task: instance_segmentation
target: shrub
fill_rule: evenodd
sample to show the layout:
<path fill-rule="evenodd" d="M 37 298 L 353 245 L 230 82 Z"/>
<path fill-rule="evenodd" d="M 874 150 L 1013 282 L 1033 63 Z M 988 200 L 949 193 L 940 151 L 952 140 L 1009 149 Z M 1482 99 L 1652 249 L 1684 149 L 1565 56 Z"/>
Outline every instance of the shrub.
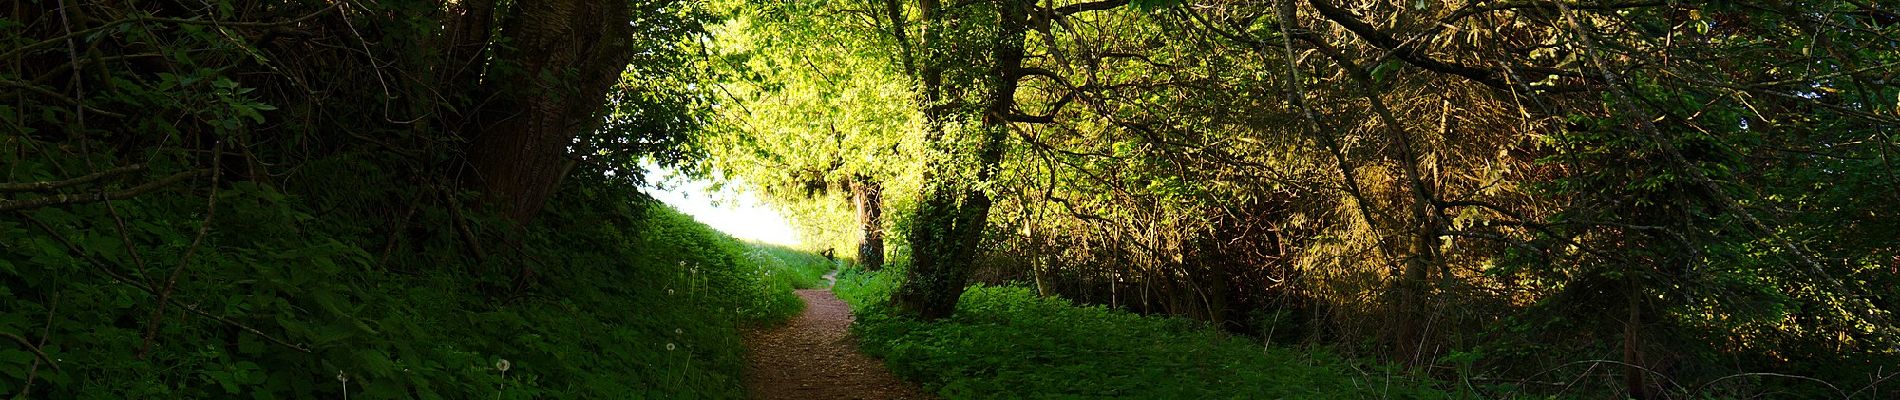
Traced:
<path fill-rule="evenodd" d="M 864 351 L 885 359 L 895 373 L 920 381 L 946 398 L 1137 398 L 1160 399 L 1187 398 L 1448 398 L 1452 396 L 1406 376 L 1364 371 L 1397 371 L 1394 367 L 1362 364 L 1335 356 L 1323 350 L 1266 347 L 1241 337 L 1231 336 L 1182 318 L 1143 316 L 1098 306 L 1079 306 L 1063 299 L 1037 296 L 1030 288 L 984 285 L 967 289 L 954 316 L 929 324 L 900 316 L 882 304 L 896 286 L 898 270 L 877 273 L 847 271 L 839 276 L 838 292 L 860 312 L 853 331 L 859 335 Z"/>

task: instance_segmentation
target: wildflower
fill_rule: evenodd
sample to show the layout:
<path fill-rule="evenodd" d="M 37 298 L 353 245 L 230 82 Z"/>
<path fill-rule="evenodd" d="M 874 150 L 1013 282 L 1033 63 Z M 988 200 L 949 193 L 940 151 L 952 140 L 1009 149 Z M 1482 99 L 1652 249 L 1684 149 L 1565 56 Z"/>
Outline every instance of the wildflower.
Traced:
<path fill-rule="evenodd" d="M 683 334 L 683 330 L 679 328 L 676 328 L 675 330 L 675 334 L 678 335 Z"/>
<path fill-rule="evenodd" d="M 349 379 L 348 378 L 346 374 L 341 370 L 338 371 L 337 379 L 341 382 L 347 383 Z"/>
<path fill-rule="evenodd" d="M 667 291 L 667 295 L 671 296 L 672 295 L 674 294 L 674 289 L 668 288 Z"/>
<path fill-rule="evenodd" d="M 505 359 L 501 359 L 496 363 L 495 368 L 502 372 L 508 371 L 511 367 L 511 362 Z"/>
<path fill-rule="evenodd" d="M 665 347 L 669 351 L 674 351 L 676 347 L 674 343 L 673 343 L 668 342 Z"/>

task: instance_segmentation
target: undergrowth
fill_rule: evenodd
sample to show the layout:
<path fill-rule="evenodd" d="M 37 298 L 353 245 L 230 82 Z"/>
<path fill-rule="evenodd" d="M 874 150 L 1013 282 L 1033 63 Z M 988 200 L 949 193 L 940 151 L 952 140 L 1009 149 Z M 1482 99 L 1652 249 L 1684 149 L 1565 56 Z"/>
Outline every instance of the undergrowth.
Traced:
<path fill-rule="evenodd" d="M 741 398 L 742 349 L 740 327 L 786 319 L 803 305 L 789 290 L 811 285 L 808 259 L 780 260 L 782 251 L 740 243 L 626 187 L 600 184 L 570 185 L 529 228 L 510 228 L 498 219 L 418 199 L 410 221 L 389 221 L 379 199 L 420 195 L 399 185 L 359 184 L 388 179 L 362 163 L 340 160 L 308 166 L 282 187 L 250 182 L 226 183 L 212 192 L 162 191 L 124 200 L 0 213 L 0 343 L 0 396 L 61 399 L 180 398 L 327 399 L 356 398 Z M 15 177 L 52 177 L 51 166 L 16 159 Z M 218 201 L 201 244 L 193 245 L 210 194 Z M 167 305 L 156 299 L 176 267 L 176 286 Z M 458 230 L 483 238 L 475 251 Z M 13 338 L 34 343 L 38 354 L 14 343 Z M 146 328 L 157 322 L 147 351 Z"/>
<path fill-rule="evenodd" d="M 1016 399 L 1085 398 L 1201 399 L 1346 398 L 1438 399 L 1459 397 L 1405 376 L 1398 367 L 1357 363 L 1318 349 L 1266 347 L 1241 337 L 1229 336 L 1187 319 L 1138 315 L 1097 306 L 1081 306 L 1059 298 L 1037 296 L 1031 288 L 980 286 L 965 290 L 954 316 L 931 324 L 900 316 L 884 303 L 898 284 L 899 269 L 879 272 L 848 270 L 839 275 L 836 291 L 854 308 L 858 318 L 853 327 L 866 353 L 885 359 L 894 373 L 918 381 L 947 398 L 1012 398 Z"/>

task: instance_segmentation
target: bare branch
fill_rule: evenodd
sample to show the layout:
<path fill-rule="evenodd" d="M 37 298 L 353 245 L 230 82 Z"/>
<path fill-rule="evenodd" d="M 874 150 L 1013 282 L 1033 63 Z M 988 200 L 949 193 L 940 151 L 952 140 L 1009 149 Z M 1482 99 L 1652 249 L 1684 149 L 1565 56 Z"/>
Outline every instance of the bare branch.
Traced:
<path fill-rule="evenodd" d="M 45 88 L 39 86 L 24 82 L 0 79 L 0 88 L 14 88 L 21 89 L 48 97 L 70 105 L 75 105 L 85 107 L 86 111 L 97 114 L 115 118 L 124 118 L 126 115 L 99 109 L 85 105 L 80 101 Z"/>
<path fill-rule="evenodd" d="M 65 180 L 34 182 L 10 183 L 0 183 L 0 193 L 9 192 L 44 191 L 88 183 L 102 178 L 147 169 L 145 164 L 132 164 Z"/>
<path fill-rule="evenodd" d="M 1411 65 L 1431 71 L 1460 76 L 1491 87 L 1503 89 L 1511 88 L 1512 85 L 1501 77 L 1504 72 L 1499 70 L 1443 61 L 1433 58 L 1409 42 L 1399 40 L 1360 19 L 1359 17 L 1327 0 L 1309 0 L 1308 2 L 1323 16 L 1358 36 L 1375 47 L 1392 52 L 1394 56 Z M 1531 66 L 1521 66 L 1516 68 L 1527 72 L 1589 79 L 1587 76 L 1561 69 Z"/>
<path fill-rule="evenodd" d="M 1056 8 L 1054 11 L 1057 17 L 1064 17 L 1078 13 L 1090 11 L 1097 11 L 1108 10 L 1124 6 L 1128 4 L 1128 0 L 1104 0 L 1099 1 L 1072 4 Z"/>
<path fill-rule="evenodd" d="M 0 211 L 8 211 L 29 209 L 50 206 L 112 200 L 120 200 L 137 196 L 178 182 L 191 177 L 209 172 L 208 168 L 182 172 L 125 190 L 110 192 L 103 191 L 89 194 L 63 194 L 20 200 L 0 200 Z"/>
<path fill-rule="evenodd" d="M 61 371 L 55 360 L 42 351 L 39 347 L 34 345 L 31 341 L 23 337 L 7 332 L 0 332 L 0 337 L 5 337 L 15 341 L 48 364 L 52 366 L 55 371 Z"/>

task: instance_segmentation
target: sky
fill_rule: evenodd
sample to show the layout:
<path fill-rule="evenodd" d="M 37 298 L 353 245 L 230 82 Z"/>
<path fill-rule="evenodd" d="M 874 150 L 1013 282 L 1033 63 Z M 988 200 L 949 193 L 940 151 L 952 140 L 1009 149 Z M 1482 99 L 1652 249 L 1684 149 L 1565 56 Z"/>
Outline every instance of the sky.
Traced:
<path fill-rule="evenodd" d="M 714 192 L 709 181 L 678 176 L 669 170 L 655 166 L 649 166 L 646 188 L 648 194 L 705 224 L 738 238 L 795 247 L 800 241 L 789 221 L 775 210 L 764 204 L 749 192 L 735 189 L 740 185 L 728 184 L 723 191 Z"/>

